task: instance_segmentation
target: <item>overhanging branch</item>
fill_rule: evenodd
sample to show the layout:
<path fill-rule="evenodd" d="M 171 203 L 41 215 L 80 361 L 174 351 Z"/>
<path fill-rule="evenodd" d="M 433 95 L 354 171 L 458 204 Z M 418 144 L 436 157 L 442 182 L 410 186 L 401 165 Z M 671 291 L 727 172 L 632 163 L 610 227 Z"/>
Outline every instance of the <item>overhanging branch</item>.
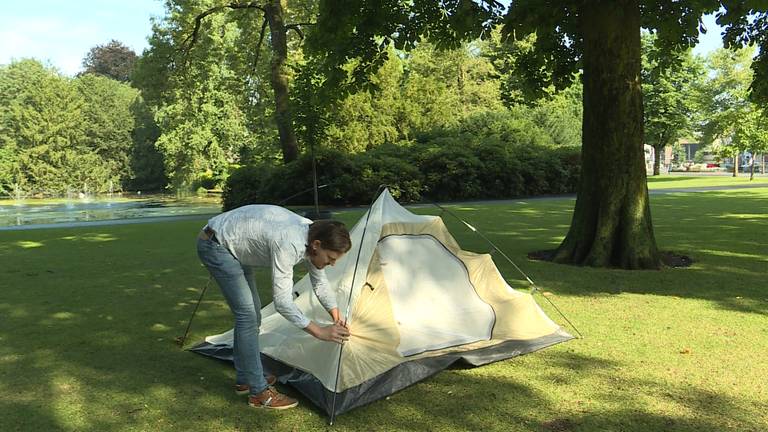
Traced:
<path fill-rule="evenodd" d="M 261 27 L 259 39 L 256 49 L 255 57 L 253 67 L 255 72 L 259 60 L 261 48 L 265 35 L 266 28 L 268 23 L 266 16 Z"/>
<path fill-rule="evenodd" d="M 182 49 L 185 54 L 188 54 L 191 49 L 197 41 L 198 34 L 203 20 L 208 16 L 222 11 L 226 9 L 236 10 L 239 9 L 258 9 L 265 13 L 266 13 L 265 9 L 255 1 L 246 4 L 236 3 L 232 3 L 225 5 L 213 7 L 203 12 L 195 17 L 195 25 L 192 32 L 182 43 Z"/>
<path fill-rule="evenodd" d="M 285 25 L 286 32 L 289 30 L 293 30 L 299 35 L 300 39 L 302 39 L 303 41 L 304 35 L 302 29 L 301 31 L 301 26 L 314 25 L 316 24 L 314 23 L 308 22 L 306 23 L 297 23 Z"/>

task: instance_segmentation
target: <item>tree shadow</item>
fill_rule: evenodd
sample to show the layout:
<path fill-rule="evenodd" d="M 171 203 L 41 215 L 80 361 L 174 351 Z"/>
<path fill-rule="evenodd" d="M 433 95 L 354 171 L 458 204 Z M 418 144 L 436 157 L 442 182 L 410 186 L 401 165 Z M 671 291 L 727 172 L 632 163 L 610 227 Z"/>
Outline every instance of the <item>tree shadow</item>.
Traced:
<path fill-rule="evenodd" d="M 542 357 L 540 370 L 533 371 L 517 365 L 515 359 L 475 369 L 450 369 L 393 395 L 389 398 L 355 410 L 353 414 L 342 415 L 336 420 L 339 428 L 356 430 L 361 427 L 370 430 L 540 431 L 705 431 L 724 430 L 729 424 L 739 430 L 758 430 L 765 425 L 764 419 L 755 418 L 751 415 L 764 407 L 755 406 L 745 407 L 742 402 L 727 395 L 685 385 L 670 385 L 643 378 L 626 377 L 616 371 L 627 365 L 607 359 L 572 353 L 559 349 L 531 355 Z M 662 414 L 658 407 L 648 401 L 649 393 L 674 407 L 679 414 Z"/>
<path fill-rule="evenodd" d="M 765 247 L 764 233 L 768 232 L 768 200 L 762 191 L 747 190 L 736 193 L 723 191 L 666 194 L 652 197 L 652 208 L 656 239 L 660 249 L 691 257 L 694 262 L 691 267 L 658 271 L 633 271 L 588 268 L 528 260 L 528 252 L 557 248 L 569 229 L 574 200 L 555 200 L 533 204 L 523 202 L 448 207 L 452 212 L 469 222 L 488 238 L 543 289 L 571 296 L 590 296 L 601 293 L 614 294 L 622 292 L 705 299 L 713 302 L 725 310 L 761 314 L 768 314 L 768 297 L 763 290 L 765 270 L 768 266 L 768 251 Z M 443 220 L 464 249 L 484 253 L 495 251 L 489 243 L 451 215 L 443 214 Z M 517 269 L 499 253 L 493 253 L 494 259 L 501 272 L 515 288 L 527 286 Z M 418 209 L 421 214 L 441 214 L 433 209 Z M 609 285 L 596 280 L 610 280 Z"/>

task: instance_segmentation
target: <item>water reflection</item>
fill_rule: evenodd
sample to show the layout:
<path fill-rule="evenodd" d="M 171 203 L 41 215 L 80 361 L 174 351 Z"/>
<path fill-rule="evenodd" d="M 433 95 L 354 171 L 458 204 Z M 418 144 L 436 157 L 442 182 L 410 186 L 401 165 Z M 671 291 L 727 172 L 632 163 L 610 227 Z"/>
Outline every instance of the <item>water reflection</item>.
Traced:
<path fill-rule="evenodd" d="M 103 220 L 189 215 L 219 213 L 221 208 L 220 197 L 214 196 L 181 198 L 166 195 L 140 196 L 114 196 L 52 199 L 32 199 L 18 200 L 8 199 L 0 200 L 0 226 L 14 226 L 36 224 L 48 224 Z"/>

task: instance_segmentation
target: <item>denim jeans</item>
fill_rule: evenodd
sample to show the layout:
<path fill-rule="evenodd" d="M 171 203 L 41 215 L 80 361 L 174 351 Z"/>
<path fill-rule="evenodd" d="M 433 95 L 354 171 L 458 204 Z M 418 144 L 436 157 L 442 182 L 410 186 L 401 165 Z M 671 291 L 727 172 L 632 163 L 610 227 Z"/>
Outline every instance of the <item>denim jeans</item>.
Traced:
<path fill-rule="evenodd" d="M 261 320 L 261 305 L 254 278 L 253 267 L 243 265 L 225 248 L 215 241 L 198 238 L 197 243 L 198 256 L 217 282 L 235 318 L 234 328 L 233 357 L 236 373 L 236 383 L 249 385 L 251 395 L 259 394 L 269 386 L 263 375 L 263 369 L 260 356 L 259 335 Z"/>

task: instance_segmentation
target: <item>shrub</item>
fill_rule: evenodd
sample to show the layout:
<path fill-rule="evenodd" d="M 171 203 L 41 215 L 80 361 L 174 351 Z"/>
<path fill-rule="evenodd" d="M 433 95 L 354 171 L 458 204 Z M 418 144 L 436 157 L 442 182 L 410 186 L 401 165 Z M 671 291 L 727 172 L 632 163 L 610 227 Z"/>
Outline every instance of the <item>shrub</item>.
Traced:
<path fill-rule="evenodd" d="M 241 206 L 260 202 L 264 202 L 261 193 L 262 187 L 268 178 L 272 177 L 272 173 L 277 170 L 271 166 L 266 164 L 244 166 L 232 171 L 224 186 L 222 197 L 223 211 L 227 211 Z"/>
<path fill-rule="evenodd" d="M 457 139 L 444 138 L 436 140 L 442 145 L 432 148 L 427 148 L 420 162 L 420 168 L 425 178 L 424 183 L 429 197 L 435 200 L 473 199 L 483 195 L 483 186 L 478 175 L 484 170 L 483 163 L 477 156 L 470 145 Z"/>
<path fill-rule="evenodd" d="M 319 191 L 320 202 L 325 205 L 368 205 L 381 184 L 387 185 L 395 197 L 402 202 L 420 201 L 424 198 L 441 201 L 506 198 L 575 192 L 580 172 L 579 147 L 556 147 L 528 142 L 510 143 L 494 135 L 481 139 L 465 133 L 454 136 L 436 136 L 420 142 L 383 145 L 363 153 L 348 154 L 338 150 L 323 149 L 316 154 L 318 184 L 327 186 Z M 304 154 L 296 161 L 280 166 L 263 165 L 244 167 L 232 173 L 224 190 L 225 209 L 256 202 L 290 205 L 307 205 L 313 203 L 312 186 L 312 161 L 310 155 Z"/>
<path fill-rule="evenodd" d="M 220 179 L 216 178 L 211 172 L 206 172 L 199 176 L 197 180 L 193 184 L 194 189 L 199 189 L 201 188 L 207 190 L 215 189 L 219 185 Z"/>

